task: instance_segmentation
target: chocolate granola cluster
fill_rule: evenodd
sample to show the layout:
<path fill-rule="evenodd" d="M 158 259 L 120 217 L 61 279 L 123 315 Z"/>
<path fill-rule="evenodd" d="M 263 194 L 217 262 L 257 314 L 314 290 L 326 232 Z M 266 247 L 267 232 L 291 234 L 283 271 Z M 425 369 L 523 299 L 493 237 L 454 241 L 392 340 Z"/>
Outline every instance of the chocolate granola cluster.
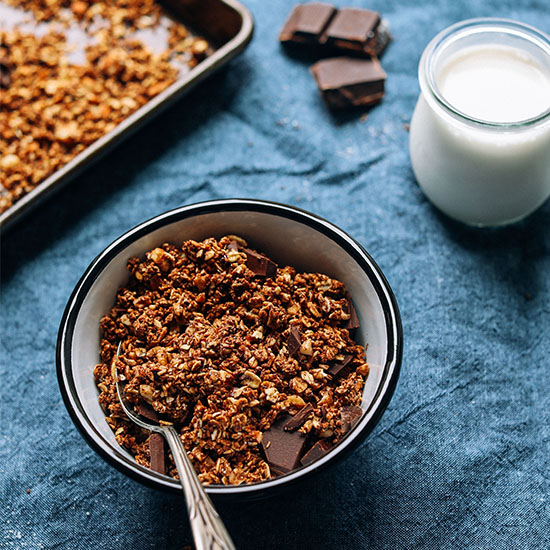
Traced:
<path fill-rule="evenodd" d="M 144 259 L 132 258 L 128 263 L 131 278 L 126 286 L 118 291 L 115 307 L 101 321 L 101 363 L 94 368 L 95 379 L 100 392 L 99 399 L 119 444 L 127 448 L 141 465 L 150 466 L 150 434 L 129 422 L 118 402 L 114 380 L 115 365 L 127 397 L 141 413 L 175 425 L 202 482 L 209 484 L 236 484 L 258 482 L 286 472 L 327 452 L 349 430 L 360 414 L 362 391 L 368 371 L 364 348 L 353 341 L 349 334 L 358 321 L 343 283 L 319 273 L 298 273 L 291 266 L 279 267 L 268 258 L 248 248 L 239 237 L 228 236 L 218 240 L 210 238 L 202 242 L 186 241 L 181 248 L 167 243 L 147 253 Z M 158 470 L 177 476 L 173 461 L 168 454 Z M 116 354 L 119 341 L 123 343 L 118 360 Z"/>

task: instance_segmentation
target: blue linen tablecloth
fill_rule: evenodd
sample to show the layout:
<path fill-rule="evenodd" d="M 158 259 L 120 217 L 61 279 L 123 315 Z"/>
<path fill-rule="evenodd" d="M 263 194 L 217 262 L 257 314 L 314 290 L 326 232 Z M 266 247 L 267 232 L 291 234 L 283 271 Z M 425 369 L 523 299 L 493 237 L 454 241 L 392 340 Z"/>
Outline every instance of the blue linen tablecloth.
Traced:
<path fill-rule="evenodd" d="M 499 230 L 474 230 L 451 221 L 433 209 L 416 184 L 409 164 L 407 124 L 418 94 L 417 65 L 423 48 L 438 31 L 459 20 L 483 15 L 518 19 L 550 32 L 550 10 L 547 1 L 509 0 L 345 1 L 380 11 L 389 19 L 395 39 L 381 60 L 388 74 L 386 98 L 367 115 L 331 115 L 322 103 L 306 61 L 287 56 L 276 38 L 293 2 L 247 0 L 256 21 L 256 34 L 245 54 L 97 164 L 2 238 L 1 314 L 0 549 L 180 549 L 191 543 L 183 500 L 139 485 L 113 469 L 88 447 L 72 423 L 61 400 L 55 373 L 55 345 L 58 326 L 66 301 L 84 269 L 107 244 L 139 222 L 177 206 L 214 198 L 250 197 L 274 200 L 305 208 L 337 224 L 364 245 L 385 272 L 395 292 L 403 317 L 405 350 L 401 377 L 390 407 L 366 443 L 343 462 L 302 484 L 297 491 L 253 504 L 218 506 L 239 548 L 424 549 L 545 549 L 550 547 L 550 362 L 550 202 L 524 222 Z"/>

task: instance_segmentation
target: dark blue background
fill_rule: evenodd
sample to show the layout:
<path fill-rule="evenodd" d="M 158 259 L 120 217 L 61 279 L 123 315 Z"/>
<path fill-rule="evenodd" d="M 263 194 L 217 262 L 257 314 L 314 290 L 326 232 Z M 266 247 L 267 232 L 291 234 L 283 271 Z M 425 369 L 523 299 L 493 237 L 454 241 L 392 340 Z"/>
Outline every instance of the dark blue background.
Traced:
<path fill-rule="evenodd" d="M 394 399 L 370 439 L 347 460 L 286 495 L 256 504 L 221 505 L 220 510 L 239 548 L 424 549 L 541 549 L 550 547 L 549 467 L 550 441 L 550 336 L 550 202 L 522 223 L 500 230 L 473 230 L 444 218 L 429 204 L 416 185 L 410 167 L 406 129 L 418 94 L 417 65 L 424 46 L 438 31 L 459 20 L 483 15 L 515 18 L 550 32 L 550 9 L 547 1 L 443 0 L 345 2 L 379 10 L 390 20 L 395 39 L 381 60 L 388 74 L 386 98 L 362 120 L 359 115 L 331 116 L 320 100 L 306 60 L 289 57 L 278 47 L 277 34 L 293 2 L 247 0 L 256 21 L 256 34 L 249 48 L 224 74 L 214 77 L 75 181 L 2 239 L 1 349 L 0 548 L 139 549 L 178 549 L 191 542 L 183 500 L 141 486 L 111 468 L 90 449 L 73 426 L 61 400 L 55 373 L 55 337 L 66 300 L 84 269 L 107 244 L 137 223 L 176 206 L 208 199 L 239 196 L 275 200 L 305 208 L 342 227 L 367 248 L 384 271 L 396 293 L 403 317 L 405 350 L 402 373 Z"/>

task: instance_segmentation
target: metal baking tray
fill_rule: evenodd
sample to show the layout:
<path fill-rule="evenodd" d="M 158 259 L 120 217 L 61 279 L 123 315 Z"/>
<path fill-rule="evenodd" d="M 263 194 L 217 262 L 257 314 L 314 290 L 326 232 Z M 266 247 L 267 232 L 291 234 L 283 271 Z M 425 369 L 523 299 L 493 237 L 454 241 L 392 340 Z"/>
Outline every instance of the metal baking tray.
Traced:
<path fill-rule="evenodd" d="M 180 20 L 198 34 L 206 37 L 213 44 L 215 51 L 189 71 L 183 74 L 170 86 L 129 116 L 111 131 L 100 138 L 51 175 L 7 210 L 0 215 L 0 229 L 5 230 L 84 170 L 114 148 L 119 143 L 174 102 L 208 76 L 225 65 L 245 49 L 253 36 L 253 20 L 249 11 L 241 4 L 235 0 L 162 0 L 161 3 L 176 20 Z"/>

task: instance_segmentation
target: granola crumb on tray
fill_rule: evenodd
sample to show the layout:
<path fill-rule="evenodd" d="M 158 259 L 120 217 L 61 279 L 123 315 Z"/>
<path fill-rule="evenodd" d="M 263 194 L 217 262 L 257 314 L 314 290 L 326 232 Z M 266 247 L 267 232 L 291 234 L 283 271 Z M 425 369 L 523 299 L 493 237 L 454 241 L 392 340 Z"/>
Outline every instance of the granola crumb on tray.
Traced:
<path fill-rule="evenodd" d="M 170 455 L 158 456 L 165 446 L 126 418 L 118 401 L 114 379 L 114 360 L 127 397 L 143 416 L 173 423 L 203 483 L 225 485 L 259 482 L 284 474 L 323 456 L 358 422 L 363 388 L 369 370 L 364 349 L 349 336 L 358 319 L 344 284 L 320 273 L 298 273 L 292 266 L 279 267 L 266 256 L 253 250 L 240 237 L 226 236 L 219 240 L 185 241 L 181 248 L 167 243 L 146 253 L 144 259 L 133 258 L 128 261 L 129 283 L 118 291 L 114 308 L 101 321 L 101 362 L 93 370 L 101 404 L 118 443 L 128 449 L 138 463 L 177 478 L 177 473 Z M 119 341 L 123 346 L 118 360 L 115 355 Z"/>

